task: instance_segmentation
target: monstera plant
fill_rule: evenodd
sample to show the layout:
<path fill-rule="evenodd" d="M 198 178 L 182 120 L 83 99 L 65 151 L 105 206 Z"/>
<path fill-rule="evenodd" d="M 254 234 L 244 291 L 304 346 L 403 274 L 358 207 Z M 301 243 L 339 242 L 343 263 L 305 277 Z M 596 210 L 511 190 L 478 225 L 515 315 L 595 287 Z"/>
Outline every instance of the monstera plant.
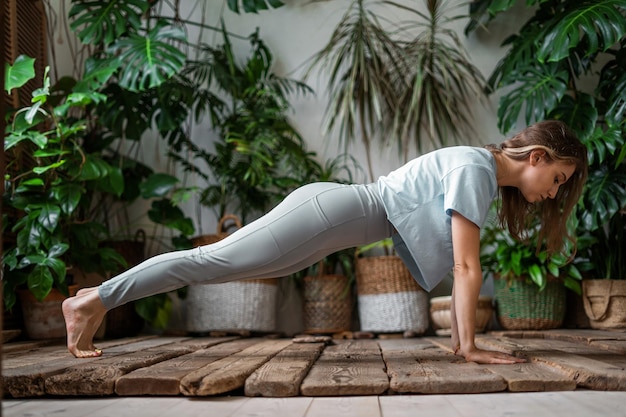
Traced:
<path fill-rule="evenodd" d="M 519 31 L 505 40 L 508 52 L 495 69 L 489 81 L 494 90 L 504 90 L 498 109 L 499 128 L 504 132 L 511 130 L 520 116 L 528 123 L 544 119 L 559 119 L 567 123 L 587 146 L 589 158 L 589 177 L 577 209 L 578 253 L 575 261 L 585 278 L 605 278 L 604 283 L 589 279 L 583 280 L 583 300 L 590 300 L 586 290 L 593 282 L 594 286 L 607 284 L 626 293 L 626 283 L 605 281 L 626 280 L 626 260 L 623 241 L 626 235 L 626 71 L 626 3 L 622 0 L 571 1 L 561 0 L 529 0 L 525 3 L 534 10 Z M 515 0 L 478 0 L 471 3 L 472 18 L 467 30 L 476 30 L 511 9 Z M 605 301 L 608 290 L 598 290 Z M 622 318 L 618 325 L 626 326 L 626 318 Z M 609 311 L 606 302 L 599 310 Z M 585 308 L 588 315 L 591 310 L 586 303 Z"/>

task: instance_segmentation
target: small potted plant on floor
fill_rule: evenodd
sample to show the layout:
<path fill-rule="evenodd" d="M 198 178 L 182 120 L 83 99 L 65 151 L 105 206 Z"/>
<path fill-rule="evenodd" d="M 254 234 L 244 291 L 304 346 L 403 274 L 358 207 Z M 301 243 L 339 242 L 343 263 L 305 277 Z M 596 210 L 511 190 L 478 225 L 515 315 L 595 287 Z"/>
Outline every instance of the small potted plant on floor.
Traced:
<path fill-rule="evenodd" d="M 91 212 L 91 197 L 99 190 L 120 194 L 123 184 L 120 171 L 103 160 L 100 154 L 87 152 L 83 145 L 84 133 L 87 129 L 87 120 L 76 116 L 88 104 L 102 98 L 93 90 L 85 90 L 62 96 L 55 96 L 46 72 L 43 87 L 33 92 L 32 105 L 10 113 L 5 139 L 5 152 L 26 155 L 28 163 L 18 164 L 26 158 L 11 158 L 5 177 L 4 205 L 12 210 L 7 230 L 15 236 L 14 243 L 6 248 L 3 258 L 4 275 L 3 284 L 5 307 L 10 310 L 15 303 L 20 289 L 26 289 L 22 304 L 26 317 L 31 311 L 25 301 L 41 302 L 57 289 L 63 297 L 68 295 L 72 269 L 108 271 L 125 262 L 114 249 L 98 247 L 103 231 L 102 225 L 89 216 Z M 5 90 L 9 93 L 34 77 L 33 60 L 22 55 L 12 66 L 7 66 Z M 45 337 L 62 336 L 65 330 L 62 318 L 55 320 L 46 312 L 44 321 L 40 316 L 38 321 L 58 325 L 52 333 L 44 333 Z M 35 339 L 40 335 L 30 323 L 26 323 L 27 334 Z M 59 295 L 54 302 L 59 306 Z"/>
<path fill-rule="evenodd" d="M 508 231 L 490 222 L 483 230 L 481 253 L 481 262 L 485 276 L 493 274 L 495 294 L 496 316 L 501 326 L 506 329 L 533 329 L 538 330 L 561 327 L 565 316 L 566 300 L 566 288 L 580 294 L 581 290 L 580 281 L 582 277 L 577 267 L 566 255 L 561 253 L 550 256 L 544 251 L 537 249 L 537 227 L 530 228 L 527 238 L 521 242 L 512 238 Z"/>

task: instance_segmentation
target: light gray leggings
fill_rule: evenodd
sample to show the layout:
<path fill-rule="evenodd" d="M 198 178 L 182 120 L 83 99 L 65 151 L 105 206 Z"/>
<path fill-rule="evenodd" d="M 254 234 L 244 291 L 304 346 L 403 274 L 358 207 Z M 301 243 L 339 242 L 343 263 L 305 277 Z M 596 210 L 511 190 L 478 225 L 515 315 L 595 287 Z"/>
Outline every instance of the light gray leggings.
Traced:
<path fill-rule="evenodd" d="M 110 309 L 134 300 L 189 285 L 226 282 L 245 279 L 282 277 L 306 268 L 330 254 L 340 250 L 377 241 L 390 236 L 393 230 L 389 222 L 376 185 L 344 185 L 332 183 L 314 183 L 298 188 L 275 208 L 262 217 L 236 231 L 221 241 L 192 249 L 157 255 L 105 282 L 99 288 L 99 295 L 105 307 Z"/>

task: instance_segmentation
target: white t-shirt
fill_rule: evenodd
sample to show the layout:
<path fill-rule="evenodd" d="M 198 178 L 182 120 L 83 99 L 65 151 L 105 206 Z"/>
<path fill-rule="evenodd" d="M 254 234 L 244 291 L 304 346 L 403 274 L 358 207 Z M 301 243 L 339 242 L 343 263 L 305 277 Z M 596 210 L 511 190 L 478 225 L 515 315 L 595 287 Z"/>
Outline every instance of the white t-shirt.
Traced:
<path fill-rule="evenodd" d="M 394 226 L 398 233 L 393 235 L 394 246 L 397 254 L 401 257 L 415 279 L 425 290 L 430 291 L 450 272 L 453 266 L 453 257 L 451 233 L 451 220 L 452 210 L 457 212 L 481 228 L 485 220 L 491 204 L 497 194 L 496 163 L 491 152 L 483 148 L 464 146 L 454 146 L 433 151 L 415 159 L 387 175 L 379 178 L 378 187 L 389 220 Z"/>

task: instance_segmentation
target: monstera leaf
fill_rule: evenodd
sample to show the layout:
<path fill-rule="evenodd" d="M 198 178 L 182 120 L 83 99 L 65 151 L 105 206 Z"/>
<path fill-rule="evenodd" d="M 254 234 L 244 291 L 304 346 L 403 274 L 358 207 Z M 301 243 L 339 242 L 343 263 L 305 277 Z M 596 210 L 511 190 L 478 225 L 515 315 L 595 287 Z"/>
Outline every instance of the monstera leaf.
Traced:
<path fill-rule="evenodd" d="M 143 0 L 73 0 L 73 5 L 69 13 L 69 17 L 72 21 L 70 27 L 84 44 L 102 44 L 107 47 L 117 39 L 130 32 L 137 32 L 141 26 L 141 17 L 148 9 L 150 3 Z"/>
<path fill-rule="evenodd" d="M 123 63 L 119 77 L 119 85 L 131 91 L 138 91 L 158 86 L 175 74 L 183 67 L 186 57 L 183 51 L 174 45 L 175 41 L 184 42 L 186 37 L 182 30 L 161 22 L 144 36 L 133 34 L 114 43 L 109 49 L 110 53 L 118 56 Z"/>
<path fill-rule="evenodd" d="M 586 45 L 586 54 L 590 55 L 600 51 L 605 51 L 620 40 L 626 32 L 626 17 L 622 14 L 625 5 L 623 0 L 604 0 L 600 1 L 589 2 L 573 9 L 564 17 L 555 21 L 554 25 L 547 28 L 536 58 L 541 62 L 556 62 L 568 57 L 570 49 L 574 48 L 584 41 Z"/>
<path fill-rule="evenodd" d="M 277 8 L 282 6 L 285 4 L 279 0 L 228 0 L 227 4 L 230 10 L 236 13 L 240 13 L 240 2 L 244 12 L 249 13 L 258 13 L 259 10 L 266 10 L 270 7 Z"/>
<path fill-rule="evenodd" d="M 556 64 L 542 66 L 531 66 L 517 70 L 505 75 L 502 82 L 506 85 L 516 82 L 521 83 L 513 90 L 501 98 L 498 113 L 499 127 L 501 131 L 507 132 L 515 126 L 518 116 L 525 105 L 525 124 L 530 124 L 532 120 L 538 121 L 544 119 L 547 113 L 555 108 L 567 91 L 568 72 Z"/>

